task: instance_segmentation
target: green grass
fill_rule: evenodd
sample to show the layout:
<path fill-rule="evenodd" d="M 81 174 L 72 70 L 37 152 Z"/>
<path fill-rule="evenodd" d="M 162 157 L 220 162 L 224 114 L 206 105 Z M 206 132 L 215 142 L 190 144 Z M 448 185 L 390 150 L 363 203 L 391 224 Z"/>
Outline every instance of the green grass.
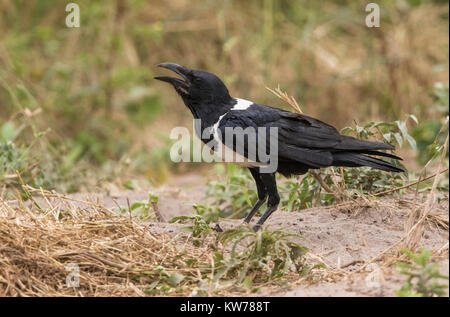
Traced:
<path fill-rule="evenodd" d="M 157 217 L 155 215 L 157 204 L 159 199 L 157 195 L 153 193 L 149 193 L 147 201 L 138 201 L 131 203 L 129 201 L 127 206 L 118 206 L 118 212 L 122 214 L 127 214 L 131 217 L 135 218 L 142 221 L 150 220 L 157 221 Z"/>
<path fill-rule="evenodd" d="M 411 134 L 417 141 L 419 163 L 424 164 L 433 154 L 433 140 L 445 124 L 441 120 L 448 102 L 448 6 L 441 1 L 405 1 L 401 7 L 390 1 L 382 1 L 382 27 L 377 30 L 367 28 L 362 22 L 365 16 L 364 3 L 349 1 L 329 1 L 323 5 L 308 1 L 221 2 L 193 1 L 187 6 L 159 1 L 149 3 L 139 0 L 117 0 L 103 3 L 81 0 L 81 28 L 69 29 L 64 26 L 66 3 L 40 0 L 22 1 L 4 0 L 0 6 L 0 125 L 2 146 L 7 146 L 0 168 L 1 178 L 21 170 L 24 182 L 65 191 L 73 191 L 100 186 L 97 180 L 112 181 L 117 178 L 141 176 L 153 183 L 164 182 L 170 173 L 186 170 L 185 165 L 166 164 L 169 142 L 165 139 L 171 127 L 179 125 L 191 126 L 190 116 L 176 95 L 153 80 L 156 63 L 168 60 L 219 73 L 234 95 L 277 106 L 278 102 L 263 87 L 281 85 L 301 102 L 305 112 L 340 127 L 356 122 L 393 122 L 413 112 L 421 123 Z M 12 154 L 21 156 L 15 166 L 9 162 Z M 255 198 L 250 190 L 245 198 L 247 205 Z M 8 177 L 7 186 L 16 186 L 18 181 Z M 229 212 L 242 213 L 235 205 Z M 404 41 L 400 34 L 408 34 L 408 42 Z M 242 187 L 242 180 L 236 179 L 232 181 Z M 12 139 L 13 146 L 5 144 Z"/>
<path fill-rule="evenodd" d="M 429 297 L 444 296 L 448 295 L 448 285 L 439 283 L 440 280 L 447 280 L 448 282 L 449 277 L 441 274 L 439 271 L 439 263 L 429 263 L 430 261 L 431 251 L 422 248 L 421 252 L 417 254 L 405 249 L 403 251 L 407 256 L 410 262 L 411 263 L 403 262 L 396 263 L 400 274 L 407 276 L 407 280 L 402 288 L 396 291 L 397 296 L 402 297 Z"/>
<path fill-rule="evenodd" d="M 219 234 L 218 240 L 224 248 L 231 248 L 230 254 L 216 252 L 214 262 L 216 264 L 214 280 L 219 280 L 222 278 L 234 279 L 237 283 L 243 283 L 246 287 L 250 288 L 253 282 L 266 282 L 272 279 L 284 276 L 287 272 L 292 271 L 301 275 L 309 270 L 305 262 L 306 248 L 292 241 L 293 237 L 301 238 L 300 236 L 288 233 L 282 230 L 276 230 L 272 231 L 265 228 L 255 233 L 251 227 L 244 225 L 235 229 L 231 229 Z"/>
<path fill-rule="evenodd" d="M 193 244 L 198 247 L 203 246 L 207 240 L 209 246 L 214 252 L 214 258 L 209 267 L 214 273 L 208 277 L 212 283 L 236 284 L 244 287 L 253 292 L 257 291 L 255 284 L 265 283 L 284 277 L 289 273 L 296 273 L 299 277 L 308 274 L 312 268 L 307 265 L 305 255 L 308 249 L 293 241 L 293 238 L 302 239 L 299 235 L 289 233 L 283 230 L 272 230 L 265 228 L 256 232 L 249 226 L 244 225 L 218 233 L 211 229 L 209 222 L 205 221 L 202 215 L 198 215 L 174 217 L 170 222 L 182 222 L 188 224 L 179 230 L 192 234 Z"/>

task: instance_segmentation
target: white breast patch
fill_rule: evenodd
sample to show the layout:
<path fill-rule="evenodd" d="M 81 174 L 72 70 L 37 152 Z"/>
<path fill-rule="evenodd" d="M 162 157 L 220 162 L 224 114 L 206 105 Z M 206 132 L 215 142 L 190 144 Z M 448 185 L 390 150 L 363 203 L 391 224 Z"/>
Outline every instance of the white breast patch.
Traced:
<path fill-rule="evenodd" d="M 228 112 L 219 117 L 217 122 L 213 126 L 214 139 L 217 141 L 219 146 L 215 148 L 215 153 L 224 161 L 228 159 L 232 158 L 232 162 L 237 163 L 235 164 L 251 167 L 260 166 L 265 164 L 257 162 L 248 159 L 224 145 L 219 137 L 218 132 L 218 127 L 222 119 Z M 235 110 L 245 110 L 250 107 L 253 102 L 243 99 L 235 98 L 237 102 L 234 106 L 230 111 Z"/>
<path fill-rule="evenodd" d="M 244 99 L 236 98 L 235 99 L 237 102 L 231 110 L 245 110 L 250 107 L 250 106 L 254 102 L 250 101 Z"/>

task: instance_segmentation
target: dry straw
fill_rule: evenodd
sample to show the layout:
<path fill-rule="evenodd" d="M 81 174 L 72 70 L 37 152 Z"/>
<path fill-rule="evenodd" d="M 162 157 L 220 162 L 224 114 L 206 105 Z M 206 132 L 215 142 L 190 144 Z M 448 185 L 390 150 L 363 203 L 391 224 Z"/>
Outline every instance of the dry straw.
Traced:
<path fill-rule="evenodd" d="M 388 194 L 417 185 L 429 179 L 433 179 L 431 190 L 423 204 L 414 204 L 414 208 L 411 211 L 408 220 L 405 224 L 405 232 L 401 239 L 368 261 L 364 262 L 355 272 L 361 272 L 372 263 L 381 259 L 389 255 L 391 257 L 383 264 L 391 264 L 399 260 L 402 256 L 400 250 L 404 248 L 412 250 L 416 250 L 419 245 L 427 223 L 431 222 L 447 230 L 449 227 L 449 219 L 438 214 L 432 213 L 436 206 L 437 198 L 436 191 L 438 183 L 439 177 L 449 170 L 443 167 L 445 158 L 447 153 L 449 140 L 448 133 L 442 149 L 442 154 L 437 167 L 437 172 L 427 177 L 418 180 L 411 183 L 384 191 L 370 196 L 382 196 Z M 324 190 L 333 195 L 339 204 L 327 207 L 339 210 L 359 209 L 364 206 L 375 206 L 381 202 L 368 199 L 367 197 L 359 196 L 363 201 L 362 203 L 355 200 L 347 201 L 342 201 L 341 197 L 346 196 L 347 199 L 351 198 L 343 192 L 332 177 L 335 187 L 339 190 L 339 194 L 329 187 L 317 173 L 310 172 L 314 178 L 318 181 Z M 301 109 L 294 97 L 291 97 L 278 86 L 276 89 L 265 88 L 277 97 L 287 103 L 296 113 L 302 113 Z M 448 250 L 448 243 L 435 252 L 438 256 Z M 389 209 L 395 210 L 395 205 L 384 206 Z M 445 125 L 449 122 L 447 118 Z"/>
<path fill-rule="evenodd" d="M 143 226 L 126 217 L 120 216 L 95 203 L 78 201 L 76 208 L 69 197 L 53 194 L 42 191 L 44 204 L 48 204 L 43 213 L 36 205 L 29 207 L 19 199 L 15 204 L 0 199 L 0 296 L 143 296 L 146 289 L 154 282 L 161 279 L 161 265 L 169 275 L 173 272 L 186 276 L 169 295 L 187 295 L 189 291 L 188 285 L 197 274 L 197 269 L 186 267 L 187 259 L 195 259 L 204 263 L 208 260 L 200 248 L 193 247 L 190 243 L 177 243 L 176 238 L 163 233 L 159 234 L 151 233 Z M 70 271 L 66 270 L 70 263 L 78 265 L 80 273 L 79 278 L 79 287 L 67 287 L 66 280 Z"/>

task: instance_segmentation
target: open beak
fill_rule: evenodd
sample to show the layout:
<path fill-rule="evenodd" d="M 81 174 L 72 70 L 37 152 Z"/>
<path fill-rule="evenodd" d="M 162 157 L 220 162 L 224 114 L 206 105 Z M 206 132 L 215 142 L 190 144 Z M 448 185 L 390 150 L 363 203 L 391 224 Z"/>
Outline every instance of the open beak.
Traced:
<path fill-rule="evenodd" d="M 166 68 L 174 72 L 179 75 L 182 79 L 174 77 L 162 76 L 158 76 L 153 78 L 159 80 L 172 84 L 177 91 L 177 92 L 181 92 L 185 94 L 189 94 L 188 89 L 190 87 L 190 83 L 189 80 L 186 75 L 189 71 L 189 69 L 180 65 L 172 63 L 163 63 L 156 65 L 159 67 Z"/>

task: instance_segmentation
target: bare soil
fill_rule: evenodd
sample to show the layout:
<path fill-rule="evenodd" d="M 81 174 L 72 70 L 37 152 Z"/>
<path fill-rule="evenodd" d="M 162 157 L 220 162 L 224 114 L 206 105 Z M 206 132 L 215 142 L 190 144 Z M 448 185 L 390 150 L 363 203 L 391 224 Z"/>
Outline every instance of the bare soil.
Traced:
<path fill-rule="evenodd" d="M 398 241 L 402 237 L 405 223 L 411 209 L 426 197 L 420 196 L 408 195 L 401 198 L 382 198 L 375 203 L 367 202 L 355 207 L 338 206 L 315 208 L 292 212 L 276 211 L 266 223 L 271 229 L 282 228 L 293 233 L 300 234 L 303 238 L 297 242 L 309 249 L 312 254 L 322 260 L 328 268 L 339 271 L 351 272 L 340 278 L 321 279 L 315 282 L 304 283 L 273 291 L 255 294 L 258 296 L 395 296 L 395 291 L 403 285 L 405 279 L 393 265 L 388 266 L 375 263 L 358 272 L 362 264 L 376 256 Z M 173 216 L 188 215 L 193 212 L 191 205 L 204 199 L 205 187 L 200 177 L 188 175 L 177 178 L 173 181 L 155 190 L 159 197 L 158 210 L 163 222 L 147 222 L 148 229 L 155 232 L 178 233 L 182 225 L 167 223 Z M 442 273 L 448 276 L 449 272 L 448 250 L 449 232 L 436 224 L 429 221 L 420 245 L 432 250 L 439 250 L 447 244 L 447 249 L 440 258 L 435 259 L 440 265 Z M 98 201 L 107 208 L 127 205 L 127 199 L 130 203 L 148 199 L 148 193 L 143 191 L 125 191 L 107 194 L 76 194 L 71 196 L 77 199 Z M 448 201 L 441 201 L 434 213 L 448 219 L 449 214 Z M 224 229 L 239 225 L 242 220 L 222 220 L 219 225 Z M 259 217 L 255 216 L 254 222 Z"/>

